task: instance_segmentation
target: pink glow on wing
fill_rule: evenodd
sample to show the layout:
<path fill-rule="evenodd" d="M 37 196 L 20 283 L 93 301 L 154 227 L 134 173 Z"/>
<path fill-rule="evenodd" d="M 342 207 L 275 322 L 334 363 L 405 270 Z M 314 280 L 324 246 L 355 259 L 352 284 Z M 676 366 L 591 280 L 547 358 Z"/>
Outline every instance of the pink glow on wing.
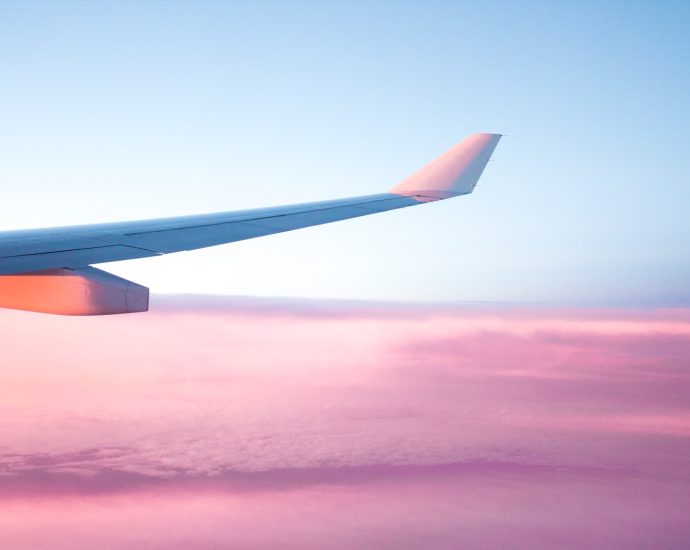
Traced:
<path fill-rule="evenodd" d="M 243 547 L 506 547 L 518 540 L 526 547 L 681 547 L 690 536 L 690 359 L 690 310 L 608 310 L 378 305 L 296 301 L 178 297 L 159 300 L 149 315 L 113 318 L 60 318 L 0 310 L 3 352 L 0 374 L 0 547 Z"/>

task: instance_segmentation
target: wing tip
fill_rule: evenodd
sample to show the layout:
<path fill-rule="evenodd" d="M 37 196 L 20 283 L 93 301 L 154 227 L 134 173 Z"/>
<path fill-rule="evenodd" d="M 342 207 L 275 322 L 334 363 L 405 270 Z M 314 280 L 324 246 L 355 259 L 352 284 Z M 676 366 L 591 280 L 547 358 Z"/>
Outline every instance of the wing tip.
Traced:
<path fill-rule="evenodd" d="M 389 192 L 395 194 L 413 197 L 426 197 L 431 200 L 438 200 L 471 193 L 474 189 L 495 148 L 503 135 L 499 133 L 476 133 L 470 135 L 459 143 L 394 187 Z"/>

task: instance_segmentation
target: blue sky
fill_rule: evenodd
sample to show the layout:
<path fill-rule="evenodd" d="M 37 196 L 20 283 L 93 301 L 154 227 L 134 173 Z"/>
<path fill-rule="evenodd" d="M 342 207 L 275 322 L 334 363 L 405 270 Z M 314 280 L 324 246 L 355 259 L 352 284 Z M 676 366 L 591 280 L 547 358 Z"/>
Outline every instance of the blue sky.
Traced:
<path fill-rule="evenodd" d="M 690 105 L 690 6 L 683 2 L 535 3 L 384 2 L 332 3 L 310 2 L 3 2 L 0 6 L 0 133 L 1 227 L 7 229 L 185 214 L 360 195 L 385 190 L 471 132 L 488 131 L 506 133 L 474 196 L 181 255 L 116 264 L 106 269 L 152 287 L 153 291 L 409 300 L 481 300 L 672 306 L 690 304 L 689 141 Z"/>

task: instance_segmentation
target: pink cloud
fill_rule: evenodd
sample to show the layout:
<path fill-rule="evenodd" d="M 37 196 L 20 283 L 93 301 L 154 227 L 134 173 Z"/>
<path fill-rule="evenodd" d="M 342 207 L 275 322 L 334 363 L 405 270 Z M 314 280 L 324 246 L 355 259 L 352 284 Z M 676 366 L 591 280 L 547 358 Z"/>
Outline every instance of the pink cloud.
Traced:
<path fill-rule="evenodd" d="M 151 314 L 97 319 L 75 319 L 0 311 L 3 345 L 0 380 L 0 546 L 60 547 L 39 533 L 62 531 L 65 546 L 129 547 L 138 542 L 158 546 L 267 546 L 396 547 L 481 547 L 510 545 L 517 535 L 529 547 L 598 545 L 626 547 L 673 546 L 690 536 L 683 510 L 690 509 L 690 310 L 607 310 L 358 303 L 201 297 L 160 298 Z"/>

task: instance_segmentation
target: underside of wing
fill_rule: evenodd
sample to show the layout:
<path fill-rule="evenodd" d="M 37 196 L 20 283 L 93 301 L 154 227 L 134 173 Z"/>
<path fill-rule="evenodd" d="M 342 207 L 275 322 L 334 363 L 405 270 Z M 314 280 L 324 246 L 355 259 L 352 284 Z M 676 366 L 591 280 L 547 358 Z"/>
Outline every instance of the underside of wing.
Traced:
<path fill-rule="evenodd" d="M 388 192 L 382 194 L 298 205 L 144 221 L 7 232 L 0 233 L 0 307 L 77 315 L 120 313 L 146 310 L 148 306 L 148 289 L 90 267 L 94 264 L 148 257 L 218 245 L 372 214 L 471 193 L 500 138 L 499 134 L 474 134 Z"/>

